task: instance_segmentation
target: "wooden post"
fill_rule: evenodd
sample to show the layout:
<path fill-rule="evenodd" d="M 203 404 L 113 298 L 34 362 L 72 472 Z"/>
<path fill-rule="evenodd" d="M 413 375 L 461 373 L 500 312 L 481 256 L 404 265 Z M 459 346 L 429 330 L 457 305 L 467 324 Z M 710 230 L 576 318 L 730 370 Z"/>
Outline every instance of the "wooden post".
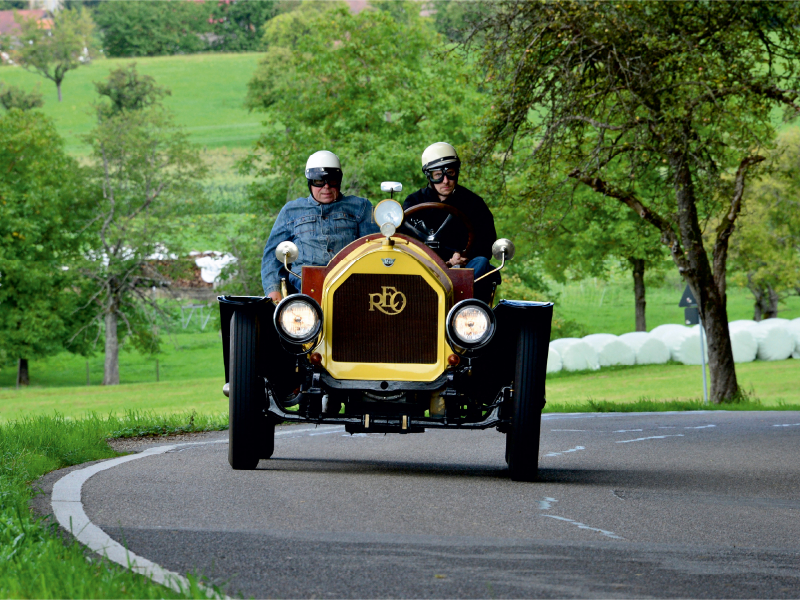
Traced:
<path fill-rule="evenodd" d="M 86 385 L 90 387 L 90 364 L 88 360 L 86 362 Z"/>
<path fill-rule="evenodd" d="M 156 382 L 159 382 L 160 380 L 159 365 L 159 361 L 157 358 L 155 362 L 156 376 Z"/>

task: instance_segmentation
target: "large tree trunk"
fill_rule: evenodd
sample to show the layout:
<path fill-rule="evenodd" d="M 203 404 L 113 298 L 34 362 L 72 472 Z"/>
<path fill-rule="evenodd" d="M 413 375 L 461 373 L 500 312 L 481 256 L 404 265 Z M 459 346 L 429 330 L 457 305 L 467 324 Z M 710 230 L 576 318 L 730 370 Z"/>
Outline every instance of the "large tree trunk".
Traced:
<path fill-rule="evenodd" d="M 119 347 L 117 333 L 117 316 L 116 311 L 112 308 L 105 314 L 105 356 L 103 385 L 119 385 Z"/>
<path fill-rule="evenodd" d="M 20 358 L 18 361 L 18 366 L 16 382 L 16 387 L 18 388 L 22 386 L 28 386 L 30 382 L 29 376 L 29 372 L 28 359 L 24 358 Z"/>
<path fill-rule="evenodd" d="M 748 286 L 754 297 L 754 321 L 761 321 L 762 319 L 775 318 L 778 314 L 778 305 L 780 298 L 776 291 L 768 284 L 765 288 L 752 283 L 748 274 Z"/>
<path fill-rule="evenodd" d="M 713 272 L 703 244 L 702 233 L 698 217 L 692 177 L 685 155 L 676 152 L 671 161 L 675 174 L 675 188 L 678 212 L 678 222 L 684 253 L 683 257 L 674 257 L 684 278 L 691 288 L 698 302 L 700 316 L 708 341 L 708 361 L 711 377 L 710 397 L 714 404 L 733 400 L 740 394 L 736 373 L 728 324 L 724 258 L 717 272 Z"/>
<path fill-rule="evenodd" d="M 639 332 L 643 332 L 647 331 L 646 324 L 646 315 L 645 311 L 646 307 L 644 275 L 645 271 L 645 259 L 629 258 L 632 268 L 634 285 L 635 305 L 635 331 Z"/>

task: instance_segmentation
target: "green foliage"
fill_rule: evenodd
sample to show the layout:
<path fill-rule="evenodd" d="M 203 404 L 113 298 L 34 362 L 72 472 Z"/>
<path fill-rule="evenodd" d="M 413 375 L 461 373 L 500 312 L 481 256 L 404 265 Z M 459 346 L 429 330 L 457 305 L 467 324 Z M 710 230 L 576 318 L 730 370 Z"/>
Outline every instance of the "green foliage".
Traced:
<path fill-rule="evenodd" d="M 43 97 L 38 88 L 30 92 L 28 92 L 16 86 L 7 86 L 0 80 L 0 103 L 7 111 L 15 108 L 23 111 L 41 107 L 44 105 Z"/>
<path fill-rule="evenodd" d="M 772 153 L 774 165 L 770 172 L 751 185 L 745 195 L 746 208 L 736 232 L 732 238 L 731 259 L 732 281 L 748 287 L 755 297 L 755 319 L 777 316 L 777 302 L 792 294 L 800 294 L 800 195 L 800 137 L 795 130 L 781 135 L 777 150 Z"/>
<path fill-rule="evenodd" d="M 774 139 L 773 109 L 785 106 L 788 116 L 797 114 L 800 83 L 800 15 L 793 4 L 768 2 L 736 3 L 533 3 L 511 1 L 492 3 L 492 14 L 482 22 L 479 53 L 486 83 L 492 86 L 494 106 L 479 153 L 487 162 L 498 160 L 507 176 L 519 181 L 517 198 L 540 212 L 570 185 L 579 184 L 616 202 L 620 211 L 631 210 L 656 230 L 670 250 L 674 263 L 695 292 L 709 340 L 710 362 L 713 369 L 711 395 L 715 402 L 734 396 L 738 388 L 726 320 L 725 281 L 728 242 L 741 208 L 741 196 L 749 172 L 765 158 L 757 153 Z M 715 234 L 705 241 L 702 234 L 709 222 L 718 223 Z"/>
<path fill-rule="evenodd" d="M 117 320 L 122 321 L 125 328 L 123 337 L 128 336 L 137 349 L 153 353 L 158 351 L 159 339 L 156 321 L 159 306 L 149 297 L 149 288 L 168 281 L 159 261 L 169 258 L 175 247 L 170 247 L 169 217 L 175 205 L 199 191 L 198 183 L 206 171 L 197 148 L 189 143 L 186 134 L 175 124 L 171 115 L 157 103 L 149 106 L 139 98 L 130 108 L 116 113 L 112 110 L 101 111 L 98 125 L 87 138 L 94 151 L 93 176 L 98 195 L 94 260 L 85 262 L 83 269 L 94 290 L 91 295 L 97 319 L 103 318 L 108 369 L 104 383 L 118 384 L 117 345 Z M 126 95 L 131 100 L 129 83 L 134 69 L 114 72 L 98 89 L 116 98 Z M 151 98 L 157 89 L 151 80 L 144 85 Z M 124 92 L 118 92 L 120 82 Z M 139 79 L 138 91 L 143 90 Z"/>
<path fill-rule="evenodd" d="M 211 13 L 212 31 L 215 38 L 212 42 L 211 48 L 218 51 L 231 52 L 255 51 L 263 49 L 261 39 L 263 25 L 276 14 L 275 2 L 271 0 L 219 0 Z"/>
<path fill-rule="evenodd" d="M 75 309 L 82 301 L 77 289 L 75 270 L 65 268 L 73 264 L 85 240 L 81 232 L 90 219 L 91 198 L 83 191 L 84 176 L 76 161 L 67 155 L 51 121 L 39 113 L 13 109 L 0 118 L 0 252 L 0 353 L 8 359 L 41 357 L 59 351 L 68 340 L 68 333 L 76 323 Z"/>
<path fill-rule="evenodd" d="M 464 42 L 472 31 L 475 23 L 485 12 L 486 4 L 482 2 L 476 2 L 460 0 L 430 0 L 427 4 L 433 13 L 434 24 L 436 31 L 445 36 L 452 42 Z"/>
<path fill-rule="evenodd" d="M 52 470 L 115 456 L 105 440 L 116 432 L 166 425 L 176 429 L 186 428 L 194 430 L 219 428 L 223 425 L 210 418 L 201 423 L 192 415 L 182 415 L 169 418 L 130 412 L 123 417 L 101 418 L 94 414 L 80 420 L 68 420 L 60 416 L 38 416 L 0 425 L 0 523 L 0 595 L 7 598 L 97 598 L 120 597 L 153 598 L 206 598 L 205 591 L 197 585 L 197 578 L 190 576 L 191 588 L 180 594 L 152 582 L 121 567 L 102 560 L 87 561 L 84 548 L 72 539 L 66 543 L 53 523 L 35 518 L 30 513 L 28 505 L 33 493 L 28 483 Z"/>
<path fill-rule="evenodd" d="M 393 12 L 365 10 L 355 16 L 344 6 L 318 13 L 301 9 L 275 17 L 266 26 L 264 40 L 268 50 L 249 87 L 248 105 L 265 113 L 265 131 L 256 147 L 266 153 L 258 174 L 264 179 L 254 192 L 274 212 L 289 198 L 308 194 L 302 169 L 309 154 L 320 149 L 330 149 L 341 157 L 345 178 L 342 192 L 366 195 L 377 192 L 381 180 L 401 180 L 409 190 L 424 183 L 418 160 L 421 150 L 431 143 L 443 138 L 462 148 L 471 140 L 472 121 L 480 111 L 468 68 L 457 53 L 435 54 L 439 37 L 411 7 L 404 9 L 402 21 L 392 15 L 405 6 L 395 2 Z"/>
<path fill-rule="evenodd" d="M 59 103 L 62 99 L 61 85 L 68 71 L 73 70 L 86 63 L 91 59 L 93 52 L 93 42 L 92 37 L 95 25 L 87 9 L 82 8 L 73 10 L 62 10 L 54 15 L 52 29 L 41 27 L 35 18 L 15 18 L 20 26 L 18 37 L 19 45 L 15 46 L 11 54 L 13 59 L 24 68 L 51 80 L 56 84 Z"/>
<path fill-rule="evenodd" d="M 106 81 L 95 82 L 96 91 L 102 97 L 106 97 L 110 102 L 98 105 L 98 110 L 101 117 L 108 117 L 131 111 L 137 111 L 159 103 L 164 96 L 171 95 L 171 91 L 155 84 L 155 79 L 148 75 L 142 75 L 137 72 L 136 63 L 132 63 L 126 67 L 121 67 L 111 71 Z"/>
<path fill-rule="evenodd" d="M 202 35 L 210 31 L 209 16 L 212 7 L 211 3 L 162 0 L 150 0 L 145 2 L 102 2 L 97 8 L 94 13 L 97 24 L 102 34 L 104 52 L 110 57 L 132 57 L 165 55 L 197 52 L 207 48 L 207 43 Z"/>

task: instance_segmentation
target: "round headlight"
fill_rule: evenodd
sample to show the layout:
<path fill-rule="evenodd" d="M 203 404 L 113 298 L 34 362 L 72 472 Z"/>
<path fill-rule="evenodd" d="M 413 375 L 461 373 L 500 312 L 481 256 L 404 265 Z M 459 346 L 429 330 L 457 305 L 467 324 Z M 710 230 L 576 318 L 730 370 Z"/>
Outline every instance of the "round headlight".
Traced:
<path fill-rule="evenodd" d="M 495 318 L 493 312 L 486 303 L 476 299 L 469 299 L 457 303 L 451 310 L 447 318 L 447 332 L 449 340 L 454 346 L 469 350 L 484 347 L 492 339 L 495 329 Z"/>
<path fill-rule="evenodd" d="M 304 344 L 316 338 L 321 328 L 322 318 L 322 312 L 316 301 L 305 295 L 296 294 L 289 296 L 282 301 L 276 309 L 274 318 L 277 331 L 287 341 L 298 344 Z"/>
<path fill-rule="evenodd" d="M 384 225 L 392 225 L 395 231 L 402 224 L 404 213 L 401 205 L 396 201 L 389 199 L 380 202 L 374 209 L 374 218 L 376 223 L 384 234 L 387 235 L 384 230 Z M 392 235 L 395 232 L 393 231 L 388 235 Z"/>

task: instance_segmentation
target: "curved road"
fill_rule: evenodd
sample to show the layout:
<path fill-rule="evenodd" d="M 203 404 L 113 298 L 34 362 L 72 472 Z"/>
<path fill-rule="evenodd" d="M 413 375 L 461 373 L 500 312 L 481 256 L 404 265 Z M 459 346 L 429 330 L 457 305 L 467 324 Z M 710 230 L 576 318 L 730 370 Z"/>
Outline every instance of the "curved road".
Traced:
<path fill-rule="evenodd" d="M 232 595 L 263 597 L 744 597 L 800 598 L 800 412 L 710 412 L 690 413 L 544 415 L 539 483 L 510 482 L 504 466 L 504 436 L 493 430 L 480 432 L 429 431 L 420 435 L 348 435 L 340 427 L 281 427 L 273 459 L 261 462 L 257 471 L 232 471 L 227 463 L 226 431 L 203 438 L 216 443 L 187 446 L 122 464 L 94 475 L 84 484 L 82 498 L 90 521 L 136 553 L 174 571 L 202 573 Z"/>

